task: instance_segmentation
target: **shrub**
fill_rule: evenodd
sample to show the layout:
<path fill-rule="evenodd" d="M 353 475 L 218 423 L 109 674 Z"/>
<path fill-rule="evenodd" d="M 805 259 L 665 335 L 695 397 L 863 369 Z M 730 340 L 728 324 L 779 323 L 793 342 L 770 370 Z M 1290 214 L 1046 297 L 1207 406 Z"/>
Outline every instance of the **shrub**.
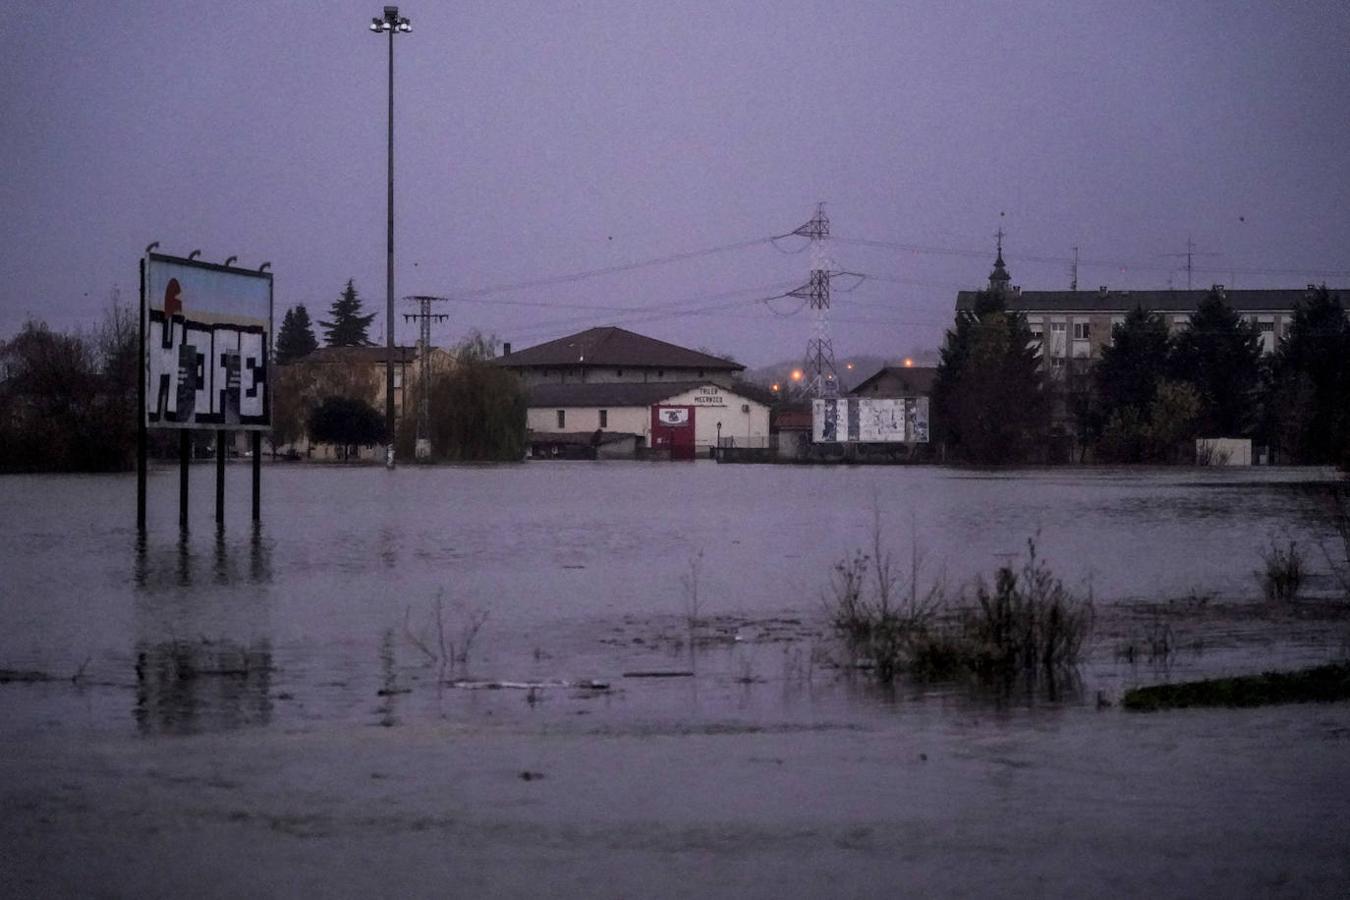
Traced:
<path fill-rule="evenodd" d="M 1254 573 L 1261 583 L 1266 600 L 1270 602 L 1288 602 L 1296 598 L 1304 578 L 1303 558 L 1294 541 L 1289 541 L 1286 549 L 1282 549 L 1273 539 L 1269 548 L 1261 552 L 1265 570 Z"/>

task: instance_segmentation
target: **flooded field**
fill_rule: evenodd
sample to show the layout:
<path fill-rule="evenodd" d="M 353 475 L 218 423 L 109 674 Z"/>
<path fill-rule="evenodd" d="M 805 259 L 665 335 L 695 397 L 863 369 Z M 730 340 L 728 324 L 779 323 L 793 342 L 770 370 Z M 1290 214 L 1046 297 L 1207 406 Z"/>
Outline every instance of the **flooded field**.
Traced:
<path fill-rule="evenodd" d="M 972 470 L 731 466 L 561 463 L 413 470 L 267 465 L 263 525 L 248 526 L 247 468 L 233 466 L 226 528 L 214 528 L 212 467 L 194 468 L 191 532 L 178 533 L 176 471 L 152 472 L 149 534 L 137 539 L 132 476 L 0 478 L 0 501 L 11 522 L 0 534 L 0 710 L 1 894 L 560 896 L 873 896 L 881 894 L 1343 895 L 1350 886 L 1350 704 L 1139 715 L 1119 711 L 1119 694 L 1140 683 L 1324 662 L 1350 655 L 1350 619 L 1319 546 L 1333 537 L 1320 498 L 1331 473 L 1314 470 Z M 848 664 L 826 627 L 822 599 L 834 561 L 871 542 L 875 506 L 888 544 L 950 593 L 1022 554 L 1030 537 L 1058 577 L 1096 599 L 1097 624 L 1085 664 L 1054 689 L 994 697 L 963 683 L 881 690 Z M 1271 540 L 1298 542 L 1312 570 L 1304 600 L 1289 608 L 1266 607 L 1253 574 Z"/>

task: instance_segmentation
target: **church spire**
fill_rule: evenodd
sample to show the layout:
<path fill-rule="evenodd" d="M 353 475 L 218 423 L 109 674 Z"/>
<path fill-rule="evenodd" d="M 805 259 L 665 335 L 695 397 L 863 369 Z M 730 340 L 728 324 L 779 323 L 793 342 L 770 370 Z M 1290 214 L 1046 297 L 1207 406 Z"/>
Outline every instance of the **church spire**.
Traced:
<path fill-rule="evenodd" d="M 989 289 L 991 293 L 1001 294 L 1006 290 L 1011 279 L 1002 256 L 1002 240 L 1004 233 L 1001 228 L 996 232 L 997 244 L 997 255 L 993 270 L 989 277 Z"/>

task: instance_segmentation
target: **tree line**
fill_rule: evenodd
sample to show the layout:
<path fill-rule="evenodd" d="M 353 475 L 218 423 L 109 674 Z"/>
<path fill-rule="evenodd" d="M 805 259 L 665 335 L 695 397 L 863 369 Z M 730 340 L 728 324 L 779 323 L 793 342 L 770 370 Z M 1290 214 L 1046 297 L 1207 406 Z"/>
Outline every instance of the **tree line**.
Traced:
<path fill-rule="evenodd" d="M 0 471 L 118 471 L 134 468 L 138 419 L 137 390 L 140 371 L 137 315 L 129 306 L 113 306 L 93 331 L 56 332 L 42 322 L 30 321 L 11 340 L 0 340 Z M 347 449 L 385 442 L 385 419 L 371 401 L 383 396 L 383 368 L 377 375 L 369 364 L 338 358 L 321 362 L 313 354 L 320 347 L 307 309 L 302 303 L 286 311 L 275 339 L 271 389 L 274 427 L 268 439 L 275 451 L 302 438 Z M 474 334 L 451 354 L 455 364 L 435 372 L 429 385 L 432 457 L 443 460 L 520 460 L 525 445 L 525 403 L 523 390 L 512 373 L 491 364 L 496 341 Z M 327 347 L 369 347 L 368 329 L 376 314 L 365 312 L 353 281 L 349 279 L 320 324 Z M 412 459 L 417 407 L 411 384 L 397 438 L 402 458 Z M 172 457 L 178 453 L 177 437 L 154 429 L 150 433 L 151 456 Z"/>
<path fill-rule="evenodd" d="M 1160 314 L 1137 307 L 1112 329 L 1112 339 L 1097 360 L 1065 359 L 1051 369 L 1023 313 L 1007 309 L 1005 295 L 992 290 L 978 295 L 972 309 L 960 311 L 944 342 L 933 391 L 933 432 L 951 459 L 984 464 L 1044 461 L 1065 455 L 1055 449 L 1075 446 L 1079 458 L 1110 462 L 1177 462 L 1193 458 L 1195 438 L 1242 437 L 1269 449 L 1277 463 L 1350 465 L 1350 325 L 1340 298 L 1324 286 L 1309 291 L 1293 310 L 1292 323 L 1272 354 L 1263 355 L 1260 331 L 1230 307 L 1219 289 L 1207 293 L 1185 326 L 1173 334 Z"/>

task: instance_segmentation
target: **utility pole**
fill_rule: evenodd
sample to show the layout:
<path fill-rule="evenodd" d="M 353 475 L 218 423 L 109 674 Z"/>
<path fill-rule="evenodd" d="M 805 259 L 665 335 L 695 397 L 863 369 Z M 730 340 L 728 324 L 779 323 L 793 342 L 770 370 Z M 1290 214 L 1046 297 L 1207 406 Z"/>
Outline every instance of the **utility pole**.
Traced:
<path fill-rule="evenodd" d="M 1196 251 L 1194 242 L 1189 235 L 1186 244 L 1186 252 L 1182 253 L 1177 253 L 1163 254 L 1163 256 L 1172 257 L 1185 257 L 1186 263 L 1187 282 L 1186 287 L 1188 291 L 1192 289 L 1193 258 L 1197 256 L 1219 256 L 1223 254 L 1211 252 L 1200 252 Z"/>
<path fill-rule="evenodd" d="M 1078 289 L 1078 275 L 1079 253 L 1079 246 L 1073 246 L 1073 256 L 1071 274 L 1071 291 L 1076 292 Z"/>
<path fill-rule="evenodd" d="M 386 467 L 393 469 L 395 462 L 394 341 L 394 73 L 394 38 L 396 34 L 412 32 L 410 21 L 407 17 L 400 17 L 398 6 L 384 6 L 382 17 L 373 17 L 370 28 L 374 33 L 388 32 L 388 96 L 387 177 L 387 279 L 386 356 L 386 428 L 387 432 Z"/>
<path fill-rule="evenodd" d="M 417 321 L 419 325 L 418 350 L 419 354 L 417 399 L 418 409 L 415 458 L 420 461 L 428 459 L 431 454 L 429 419 L 431 328 L 432 321 L 448 321 L 448 314 L 431 312 L 432 302 L 445 302 L 450 298 L 425 295 L 414 295 L 404 299 L 418 301 L 419 309 L 418 313 L 404 313 L 404 321 Z"/>

